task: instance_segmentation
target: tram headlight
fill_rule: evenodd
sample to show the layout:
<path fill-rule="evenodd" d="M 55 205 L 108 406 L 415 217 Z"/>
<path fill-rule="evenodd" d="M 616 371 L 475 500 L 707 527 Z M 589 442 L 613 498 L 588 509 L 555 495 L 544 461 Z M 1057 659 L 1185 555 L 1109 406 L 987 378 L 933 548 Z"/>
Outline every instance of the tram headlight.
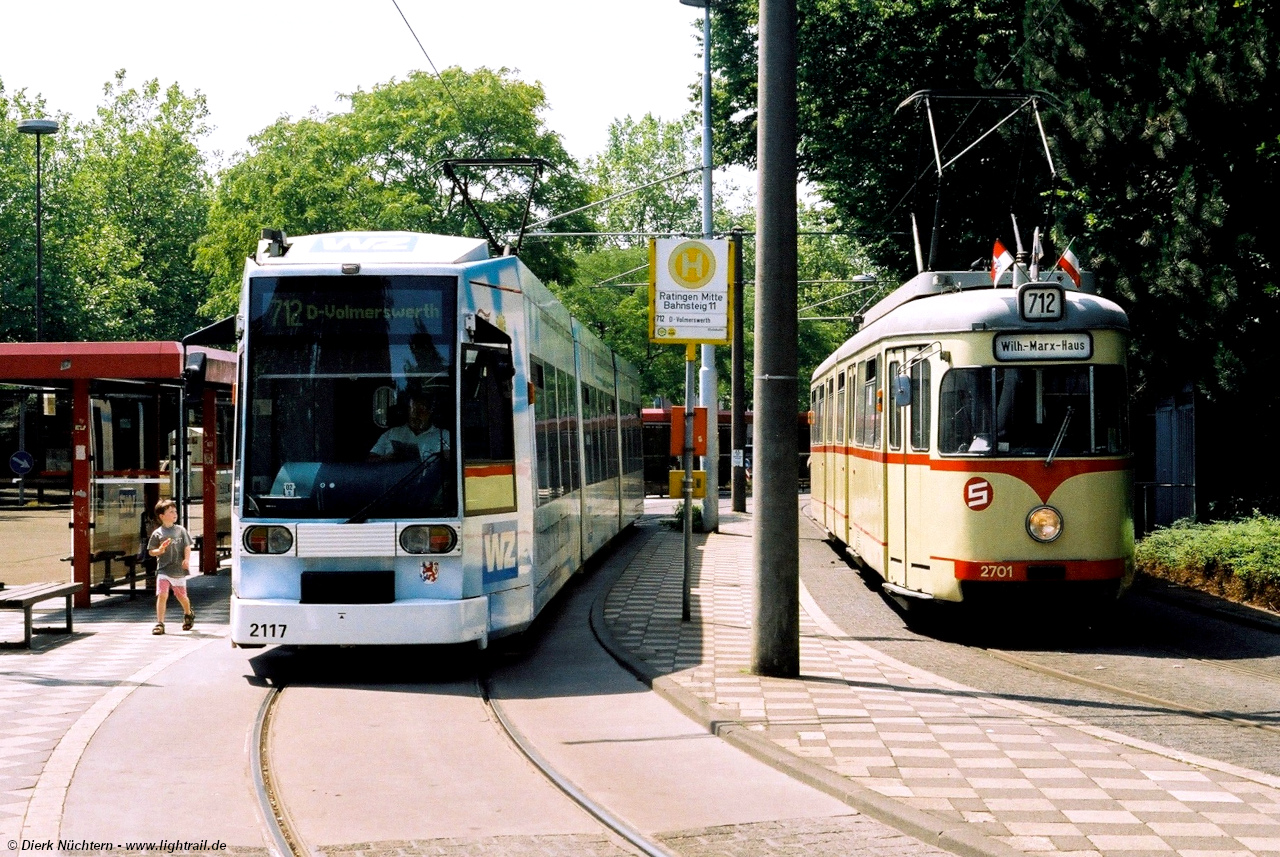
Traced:
<path fill-rule="evenodd" d="M 1032 509 L 1027 518 L 1026 525 L 1029 535 L 1034 539 L 1040 542 L 1052 542 L 1060 536 L 1062 529 L 1062 518 L 1058 510 L 1050 506 L 1044 505 Z"/>
<path fill-rule="evenodd" d="M 246 529 L 243 540 L 244 546 L 248 552 L 256 554 L 285 554 L 293 548 L 293 536 L 289 529 L 281 526 L 253 526 Z"/>
<path fill-rule="evenodd" d="M 457 543 L 456 531 L 451 527 L 443 525 L 415 525 L 404 528 L 399 537 L 400 547 L 408 554 L 439 554 L 448 553 L 453 550 Z"/>

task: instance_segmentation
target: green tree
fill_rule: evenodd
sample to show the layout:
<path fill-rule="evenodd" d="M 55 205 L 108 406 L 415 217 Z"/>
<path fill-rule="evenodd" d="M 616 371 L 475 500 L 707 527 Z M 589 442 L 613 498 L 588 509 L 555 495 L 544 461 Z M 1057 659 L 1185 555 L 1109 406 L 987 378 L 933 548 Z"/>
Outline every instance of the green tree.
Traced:
<path fill-rule="evenodd" d="M 350 95 L 351 111 L 342 114 L 279 120 L 251 140 L 251 150 L 221 175 L 207 232 L 199 242 L 198 264 L 213 281 L 212 312 L 234 312 L 245 257 L 252 253 L 262 227 L 284 228 L 290 235 L 359 229 L 424 231 L 481 237 L 483 233 L 442 171 L 441 161 L 448 158 L 540 158 L 550 165 L 536 185 L 530 221 L 582 206 L 587 202 L 587 189 L 558 135 L 547 129 L 540 114 L 547 108 L 542 87 L 520 81 L 508 70 L 448 68 L 438 76 L 421 73 Z M 462 168 L 458 169 L 493 232 L 513 237 L 522 221 L 530 173 Z M 567 242 L 560 239 L 525 243 L 521 254 L 543 280 L 567 280 L 572 268 Z M 591 224 L 585 214 L 559 222 L 563 231 L 582 231 Z"/>
<path fill-rule="evenodd" d="M 960 89 L 1021 83 L 1019 76 L 1001 73 L 1016 50 L 1022 5 L 1010 0 L 924 0 L 798 0 L 798 164 L 801 172 L 847 230 L 858 233 L 872 260 L 886 272 L 901 275 L 913 270 L 909 218 L 915 213 L 925 242 L 933 221 L 938 185 L 927 125 L 914 110 L 896 110 L 908 95 L 922 89 Z M 977 255 L 989 251 L 993 236 L 1010 232 L 1009 208 L 1033 205 L 1037 188 L 1027 180 L 1033 171 L 1018 169 L 1026 154 L 1024 138 L 1015 135 L 1012 153 L 1006 139 L 991 139 L 967 156 L 966 169 L 949 171 L 942 189 L 942 237 L 937 267 L 966 266 Z M 756 157 L 758 0 L 718 0 L 713 17 L 712 59 L 717 75 L 715 98 L 717 160 L 752 165 Z M 970 116 L 973 104 L 945 110 L 934 104 L 940 141 L 954 155 L 999 116 L 992 107 Z"/>
<path fill-rule="evenodd" d="M 206 107 L 202 95 L 185 96 L 175 84 L 162 92 L 157 81 L 149 81 L 140 89 L 125 87 L 123 71 L 104 87 L 104 101 L 95 121 L 81 122 L 59 115 L 60 132 L 43 140 L 43 328 L 47 340 L 177 338 L 201 325 L 195 313 L 204 299 L 205 279 L 192 271 L 192 247 L 204 227 L 210 181 L 196 140 L 205 132 Z M 44 114 L 43 100 L 28 98 L 22 90 L 8 99 L 0 86 L 0 235 L 4 263 L 0 268 L 0 336 L 13 341 L 33 338 L 35 265 L 34 206 L 34 146 L 15 131 L 17 119 Z"/>
<path fill-rule="evenodd" d="M 684 401 L 684 348 L 649 342 L 648 239 L 656 233 L 702 234 L 701 132 L 693 113 L 669 122 L 648 114 L 638 121 L 628 117 L 612 122 L 606 147 L 587 162 L 586 172 L 593 181 L 594 197 L 600 204 L 592 210 L 604 233 L 619 233 L 605 239 L 604 247 L 580 255 L 574 279 L 556 285 L 559 295 L 574 314 L 641 370 L 644 399 L 663 397 Z M 731 194 L 734 189 L 726 180 L 715 183 L 714 222 L 721 234 L 744 223 L 750 229 L 751 211 L 735 210 Z M 729 396 L 730 349 L 716 351 L 722 399 Z"/>
<path fill-rule="evenodd" d="M 593 182 L 597 199 L 606 200 L 595 211 L 601 230 L 608 233 L 632 233 L 615 237 L 609 242 L 619 246 L 643 245 L 647 240 L 646 233 L 701 232 L 701 130 L 691 112 L 678 120 L 668 122 L 647 114 L 638 121 L 626 116 L 611 123 L 605 149 L 587 162 L 586 173 Z"/>
<path fill-rule="evenodd" d="M 198 141 L 207 131 L 207 107 L 202 94 L 185 95 L 176 83 L 163 90 L 154 78 L 138 89 L 126 87 L 122 70 L 104 89 L 106 103 L 98 109 L 97 121 L 76 128 L 79 145 L 73 174 L 65 181 L 63 215 L 55 229 L 67 247 L 77 248 L 64 262 L 73 305 L 66 308 L 67 334 L 86 339 L 178 339 L 203 325 L 196 312 L 204 301 L 208 280 L 193 269 L 195 243 L 204 230 L 210 202 L 210 177 Z"/>
<path fill-rule="evenodd" d="M 1066 0 L 1029 5 L 1048 8 L 1042 49 L 1028 54 L 1029 75 L 1062 95 L 1063 146 L 1080 179 L 1077 193 L 1066 199 L 1066 231 L 1080 236 L 1078 256 L 1114 291 L 1129 313 L 1134 335 L 1132 370 L 1135 390 L 1148 401 L 1190 385 L 1202 398 L 1197 428 L 1203 459 L 1196 464 L 1214 514 L 1280 507 L 1280 492 L 1237 469 L 1219 450 L 1234 449 L 1236 437 L 1266 448 L 1278 439 L 1280 394 L 1274 382 L 1280 363 L 1274 344 L 1280 331 L 1280 292 L 1264 241 L 1270 220 L 1262 213 L 1277 186 L 1276 142 L 1280 137 L 1280 115 L 1275 104 L 1278 22 L 1274 4 L 1252 0 L 1207 4 L 1176 0 L 1154 4 Z"/>
<path fill-rule="evenodd" d="M 33 141 L 17 132 L 17 121 L 24 118 L 44 118 L 44 104 L 29 99 L 23 90 L 8 95 L 0 79 L 0 339 L 11 341 L 30 338 L 34 328 L 35 255 L 34 212 L 35 159 Z M 43 141 L 42 146 L 47 150 L 54 148 L 52 139 Z M 53 160 L 46 151 L 46 168 Z"/>

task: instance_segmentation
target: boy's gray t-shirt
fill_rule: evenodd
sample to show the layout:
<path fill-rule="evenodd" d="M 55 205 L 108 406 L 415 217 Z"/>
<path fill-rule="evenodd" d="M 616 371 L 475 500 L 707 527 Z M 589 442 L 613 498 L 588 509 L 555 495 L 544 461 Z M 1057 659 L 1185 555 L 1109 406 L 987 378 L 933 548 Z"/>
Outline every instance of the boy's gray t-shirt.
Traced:
<path fill-rule="evenodd" d="M 157 557 L 157 573 L 175 579 L 189 576 L 189 570 L 181 567 L 186 547 L 194 544 L 192 538 L 183 526 L 176 524 L 172 527 L 159 527 L 151 535 L 148 544 L 148 550 L 156 550 L 166 538 L 172 540 L 166 551 Z"/>

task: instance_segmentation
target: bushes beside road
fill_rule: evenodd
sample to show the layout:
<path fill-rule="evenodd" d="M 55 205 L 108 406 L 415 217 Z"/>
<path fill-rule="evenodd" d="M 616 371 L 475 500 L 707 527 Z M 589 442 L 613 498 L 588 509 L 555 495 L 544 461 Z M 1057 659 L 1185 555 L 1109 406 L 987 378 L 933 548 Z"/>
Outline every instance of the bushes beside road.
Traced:
<path fill-rule="evenodd" d="M 1142 573 L 1206 591 L 1236 601 L 1280 611 L 1280 518 L 1256 515 L 1242 520 L 1204 524 L 1185 521 L 1154 531 L 1138 543 L 1136 553 L 1137 568 Z"/>

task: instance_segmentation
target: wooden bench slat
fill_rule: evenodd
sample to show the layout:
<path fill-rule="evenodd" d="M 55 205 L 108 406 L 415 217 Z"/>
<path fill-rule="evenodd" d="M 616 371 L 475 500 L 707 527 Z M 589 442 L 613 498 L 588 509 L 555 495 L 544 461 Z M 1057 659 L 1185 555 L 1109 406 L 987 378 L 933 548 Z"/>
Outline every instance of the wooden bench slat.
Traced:
<path fill-rule="evenodd" d="M 66 620 L 65 633 L 71 634 L 73 630 L 72 609 L 72 596 L 82 588 L 83 584 L 79 582 L 68 583 L 32 584 L 11 589 L 7 588 L 0 591 L 0 609 L 21 609 L 24 613 L 24 639 L 22 643 L 0 641 L 0 648 L 30 647 L 33 630 L 60 632 L 64 629 L 32 629 L 32 608 L 37 603 L 59 597 L 66 597 Z"/>

